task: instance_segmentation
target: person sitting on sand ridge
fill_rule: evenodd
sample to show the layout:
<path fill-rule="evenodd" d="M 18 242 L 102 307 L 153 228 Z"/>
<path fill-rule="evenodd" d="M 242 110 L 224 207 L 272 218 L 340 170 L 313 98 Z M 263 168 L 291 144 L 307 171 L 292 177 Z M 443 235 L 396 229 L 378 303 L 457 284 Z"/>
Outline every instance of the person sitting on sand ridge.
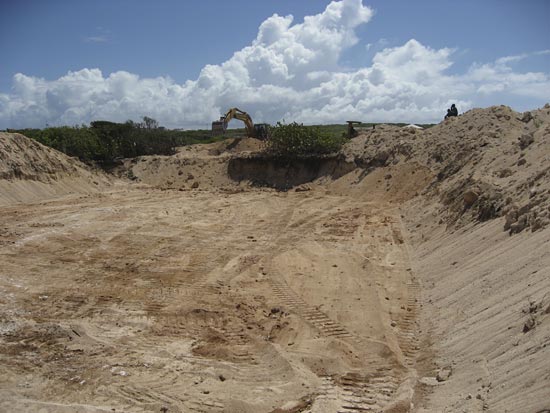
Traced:
<path fill-rule="evenodd" d="M 450 109 L 447 110 L 447 114 L 445 117 L 445 119 L 450 118 L 448 117 L 458 116 L 458 111 L 455 105 L 456 104 L 452 104 Z"/>

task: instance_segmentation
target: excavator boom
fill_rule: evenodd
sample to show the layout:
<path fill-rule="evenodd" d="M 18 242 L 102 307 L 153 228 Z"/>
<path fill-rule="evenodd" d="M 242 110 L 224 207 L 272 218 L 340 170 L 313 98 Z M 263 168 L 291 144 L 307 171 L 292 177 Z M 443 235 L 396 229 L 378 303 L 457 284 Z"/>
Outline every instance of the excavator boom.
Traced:
<path fill-rule="evenodd" d="M 247 136 L 263 140 L 268 138 L 268 124 L 260 124 L 254 125 L 254 124 L 250 116 L 245 112 L 237 108 L 230 108 L 224 116 L 221 116 L 219 121 L 212 122 L 212 134 L 215 136 L 224 135 L 227 129 L 228 123 L 233 119 L 237 119 L 243 121 L 245 125 Z"/>

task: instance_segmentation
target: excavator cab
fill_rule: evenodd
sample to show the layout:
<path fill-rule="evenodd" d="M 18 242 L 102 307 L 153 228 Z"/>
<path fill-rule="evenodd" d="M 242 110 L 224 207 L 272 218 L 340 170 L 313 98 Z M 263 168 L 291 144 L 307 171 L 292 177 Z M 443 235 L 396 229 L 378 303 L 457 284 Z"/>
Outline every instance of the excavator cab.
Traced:
<path fill-rule="evenodd" d="M 254 127 L 255 133 L 255 137 L 260 140 L 267 140 L 269 137 L 269 125 L 265 123 L 260 123 L 262 124 L 255 124 Z"/>

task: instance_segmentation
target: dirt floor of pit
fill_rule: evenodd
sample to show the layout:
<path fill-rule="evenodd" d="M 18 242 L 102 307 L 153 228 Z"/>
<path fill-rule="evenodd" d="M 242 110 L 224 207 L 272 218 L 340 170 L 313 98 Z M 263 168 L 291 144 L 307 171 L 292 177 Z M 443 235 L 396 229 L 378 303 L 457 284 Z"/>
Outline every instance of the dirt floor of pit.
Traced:
<path fill-rule="evenodd" d="M 128 190 L 95 195 L 72 196 L 42 203 L 3 207 L 1 289 L 1 326 L 5 344 L 1 350 L 0 407 L 3 411 L 78 412 L 112 411 L 225 412 L 341 412 L 376 411 L 390 402 L 409 406 L 412 360 L 418 347 L 414 332 L 419 290 L 412 273 L 398 212 L 383 205 L 319 191 L 284 193 L 260 190 L 247 192 Z"/>

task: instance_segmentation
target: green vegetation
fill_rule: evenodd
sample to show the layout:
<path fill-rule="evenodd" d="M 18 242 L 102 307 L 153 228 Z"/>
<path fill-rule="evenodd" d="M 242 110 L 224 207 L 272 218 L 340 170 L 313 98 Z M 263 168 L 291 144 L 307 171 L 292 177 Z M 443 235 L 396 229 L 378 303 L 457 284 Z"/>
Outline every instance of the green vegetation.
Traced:
<path fill-rule="evenodd" d="M 90 126 L 60 127 L 48 127 L 44 129 L 35 129 L 9 130 L 9 132 L 18 132 L 41 143 L 63 152 L 70 156 L 74 156 L 86 162 L 112 163 L 116 158 L 127 158 L 145 155 L 169 155 L 174 153 L 175 147 L 199 143 L 208 143 L 223 139 L 225 137 L 212 137 L 210 130 L 198 130 L 190 131 L 170 130 L 158 125 L 158 121 L 144 116 L 143 122 L 137 123 L 130 120 L 124 123 L 117 123 L 105 121 L 97 121 L 91 122 Z"/>
<path fill-rule="evenodd" d="M 267 151 L 278 156 L 300 156 L 328 154 L 337 152 L 347 140 L 340 134 L 330 133 L 315 126 L 306 126 L 295 122 L 288 124 L 279 123 L 274 127 L 270 128 L 270 138 L 268 141 Z"/>
<path fill-rule="evenodd" d="M 210 130 L 171 130 L 158 125 L 157 120 L 144 116 L 141 122 L 128 121 L 124 123 L 117 123 L 106 121 L 93 121 L 90 125 L 74 126 L 48 127 L 44 129 L 9 129 L 8 132 L 17 132 L 85 162 L 96 162 L 107 165 L 120 158 L 128 158 L 146 155 L 169 155 L 174 153 L 176 147 L 194 144 L 210 143 L 226 139 L 246 137 L 245 129 L 229 129 L 225 135 L 212 137 Z M 295 122 L 290 124 L 279 123 L 270 129 L 271 137 L 268 143 L 268 151 L 278 156 L 303 156 L 336 153 L 346 141 L 347 125 L 338 124 L 306 126 Z M 353 126 L 358 130 L 372 128 L 372 122 Z M 405 123 L 393 125 L 404 127 Z M 434 125 L 419 125 L 427 128 Z"/>

